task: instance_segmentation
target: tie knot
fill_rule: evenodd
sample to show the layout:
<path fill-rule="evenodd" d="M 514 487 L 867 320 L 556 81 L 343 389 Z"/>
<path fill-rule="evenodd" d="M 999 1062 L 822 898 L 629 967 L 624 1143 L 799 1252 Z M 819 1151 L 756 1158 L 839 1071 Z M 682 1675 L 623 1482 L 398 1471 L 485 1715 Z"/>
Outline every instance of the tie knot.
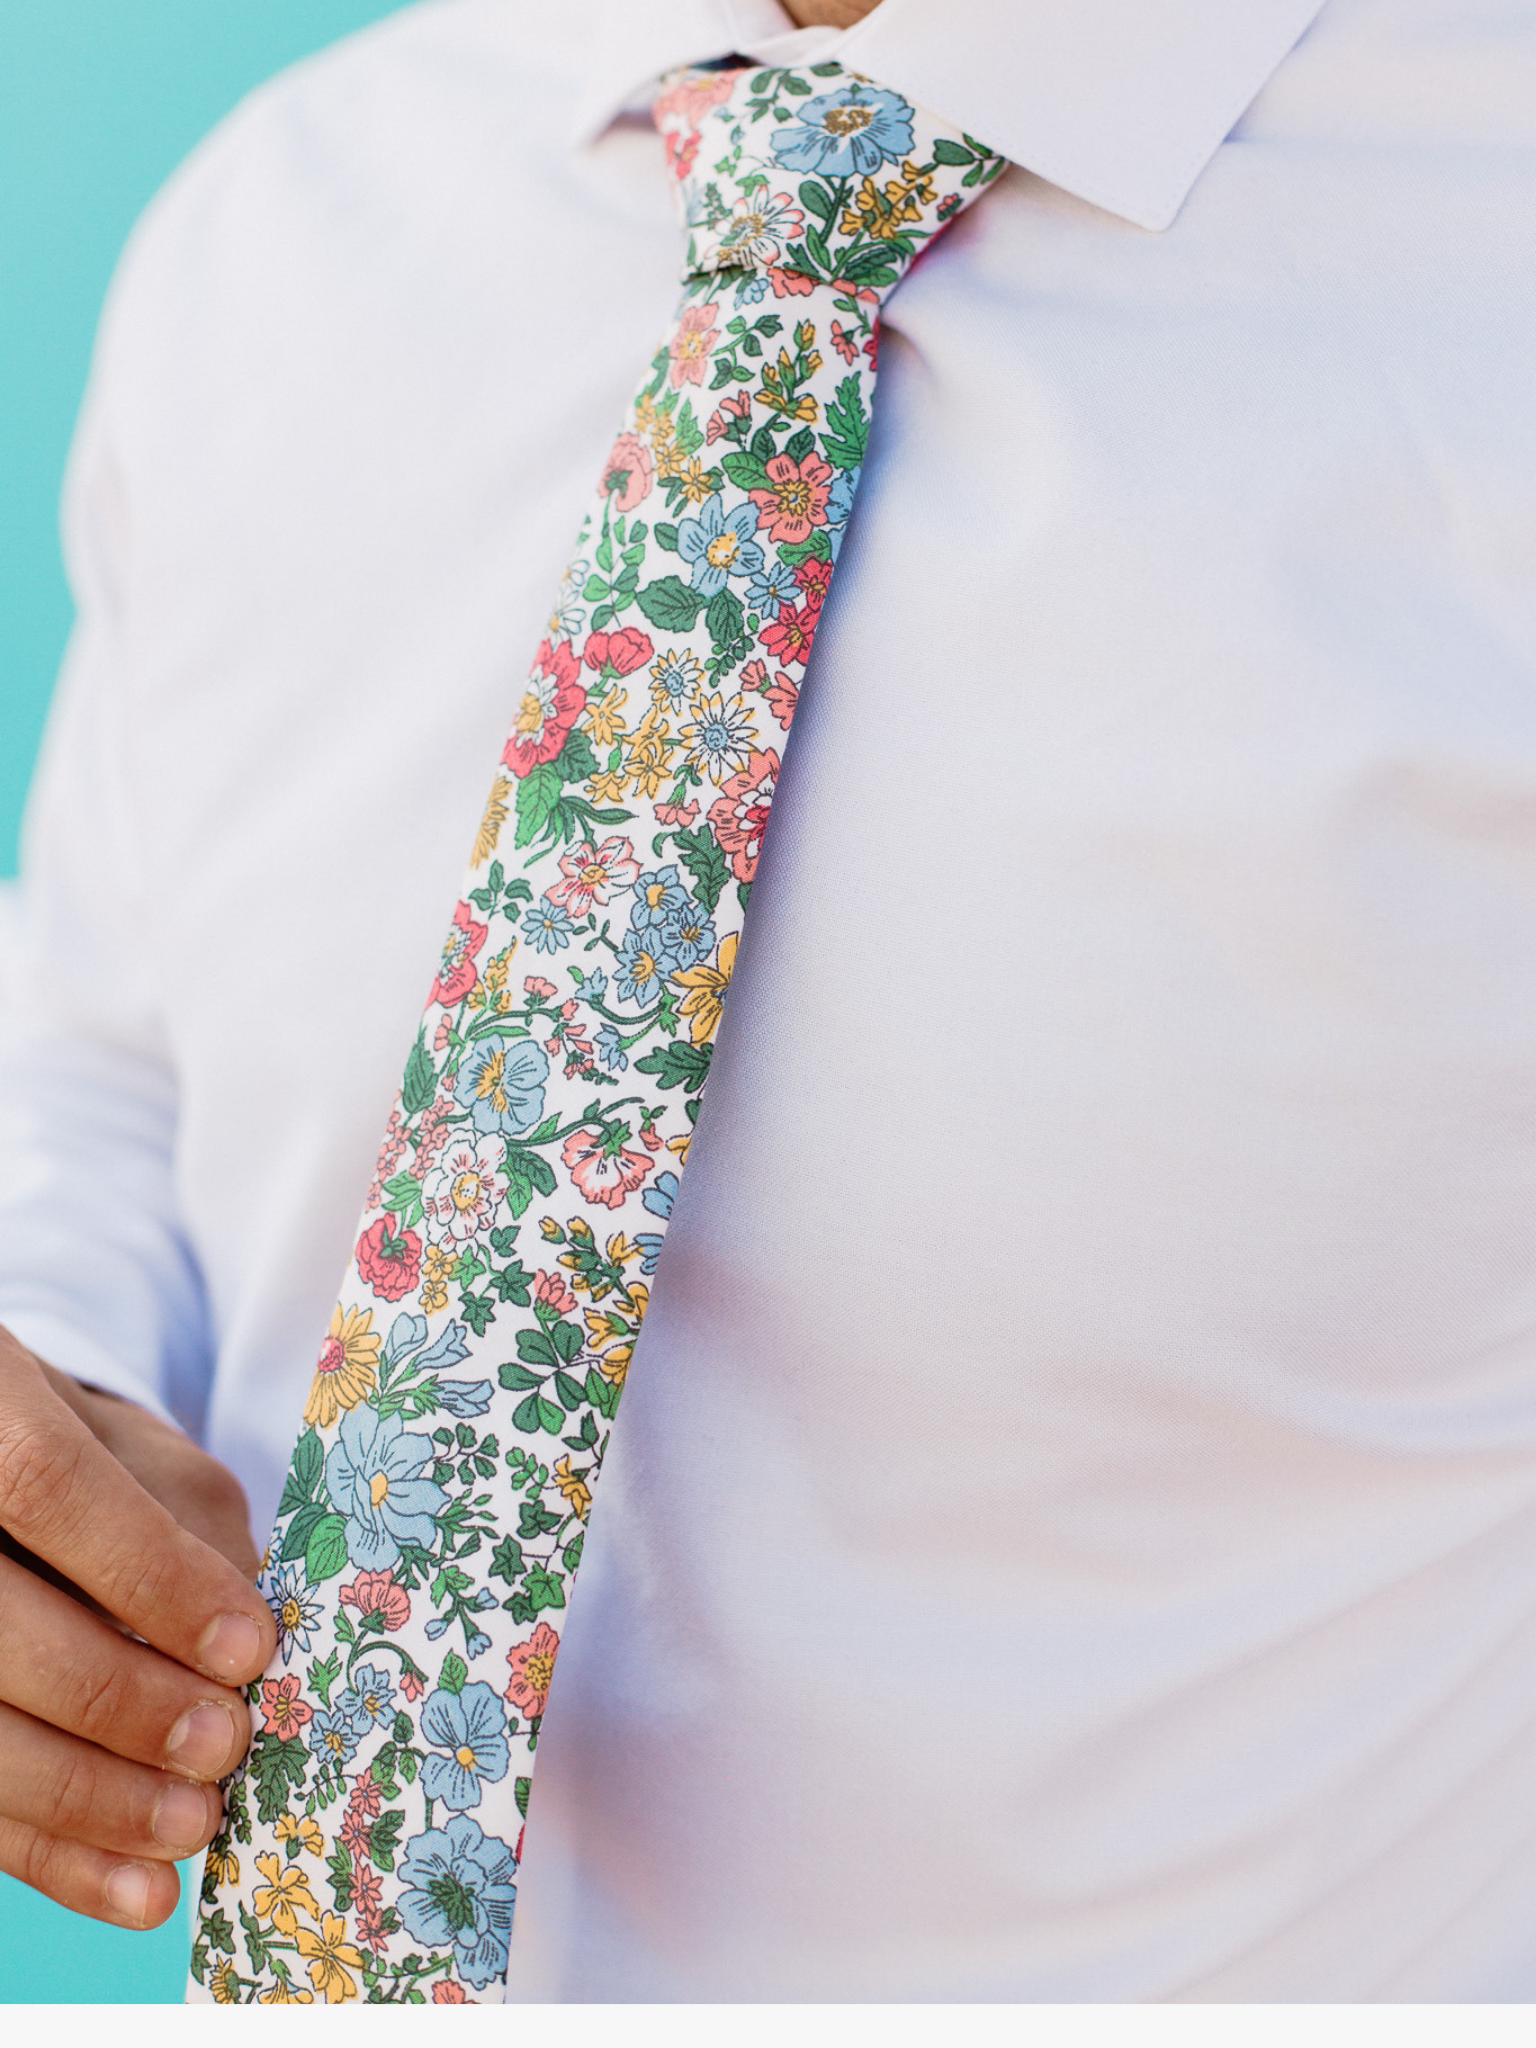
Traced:
<path fill-rule="evenodd" d="M 895 92 L 833 62 L 801 69 L 691 69 L 665 79 L 653 109 L 687 233 L 686 280 L 730 270 L 762 273 L 779 297 L 810 292 L 820 283 L 868 300 L 883 300 L 923 248 L 1001 172 L 1005 160 Z"/>

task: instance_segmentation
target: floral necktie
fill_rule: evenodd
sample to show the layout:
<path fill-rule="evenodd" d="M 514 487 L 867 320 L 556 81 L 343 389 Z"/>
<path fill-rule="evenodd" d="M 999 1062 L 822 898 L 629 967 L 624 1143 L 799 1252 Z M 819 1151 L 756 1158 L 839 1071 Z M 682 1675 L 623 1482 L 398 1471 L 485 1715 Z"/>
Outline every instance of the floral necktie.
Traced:
<path fill-rule="evenodd" d="M 880 305 L 924 246 L 1003 169 L 1002 159 L 889 90 L 828 62 L 800 71 L 739 66 L 691 71 L 667 81 L 654 109 L 688 233 L 682 304 L 613 446 L 511 726 L 313 1382 L 263 1574 L 280 1648 L 252 1697 L 257 1734 L 207 1863 L 189 1996 L 227 2002 L 500 2000 L 534 1756 L 592 1499 L 694 1128 L 803 671 L 852 505 L 868 435 Z"/>

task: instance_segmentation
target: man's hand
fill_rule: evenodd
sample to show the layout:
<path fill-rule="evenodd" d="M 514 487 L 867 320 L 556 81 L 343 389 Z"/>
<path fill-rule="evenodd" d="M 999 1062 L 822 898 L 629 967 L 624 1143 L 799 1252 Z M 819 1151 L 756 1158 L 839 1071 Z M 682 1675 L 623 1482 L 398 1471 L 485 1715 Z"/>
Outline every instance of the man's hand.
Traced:
<path fill-rule="evenodd" d="M 195 1854 L 213 1837 L 223 1807 L 215 1781 L 233 1769 L 249 1745 L 249 1712 L 238 1691 L 266 1666 L 275 1644 L 274 1620 L 252 1582 L 258 1566 L 242 1490 L 229 1472 L 174 1429 L 132 1404 L 91 1392 L 44 1365 L 0 1328 L 0 1868 L 76 1912 L 138 1930 L 165 1922 L 180 1894 L 172 1861 Z"/>

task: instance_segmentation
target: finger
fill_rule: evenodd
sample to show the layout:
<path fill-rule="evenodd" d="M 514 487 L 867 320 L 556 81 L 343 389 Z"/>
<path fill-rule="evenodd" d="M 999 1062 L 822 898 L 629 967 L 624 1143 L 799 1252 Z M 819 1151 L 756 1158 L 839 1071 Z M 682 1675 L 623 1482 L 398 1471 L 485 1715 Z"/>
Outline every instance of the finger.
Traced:
<path fill-rule="evenodd" d="M 51 1836 L 84 1843 L 125 1857 L 173 1860 L 192 1856 L 209 1842 L 222 1815 L 222 1800 L 216 1789 L 125 1761 L 6 1706 L 0 1704 L 0 1816 Z"/>
<path fill-rule="evenodd" d="M 151 1644 L 185 1665 L 229 1685 L 247 1682 L 264 1669 L 276 1645 L 271 1613 L 253 1585 L 211 1547 L 179 1527 L 173 1516 L 142 1487 L 48 1385 L 29 1357 L 10 1348 L 0 1361 L 0 1526 Z"/>
<path fill-rule="evenodd" d="M 223 1555 L 248 1579 L 255 1580 L 261 1562 L 251 1533 L 249 1505 L 243 1489 L 228 1468 L 199 1448 L 178 1429 L 133 1402 L 81 1384 L 39 1360 L 45 1380 L 128 1471 L 170 1512 L 177 1523 Z"/>
<path fill-rule="evenodd" d="M 228 1775 L 247 1749 L 250 1731 L 250 1712 L 241 1695 L 208 1682 L 142 1643 L 131 1640 L 68 1596 L 9 1560 L 0 1560 L 0 1698 L 23 1712 L 130 1760 L 206 1780 Z"/>
<path fill-rule="evenodd" d="M 72 1912 L 137 1931 L 162 1925 L 175 1909 L 181 1887 L 174 1867 L 167 1863 L 125 1859 L 90 1845 L 49 1836 L 27 1824 L 0 1819 L 0 1869 Z"/>

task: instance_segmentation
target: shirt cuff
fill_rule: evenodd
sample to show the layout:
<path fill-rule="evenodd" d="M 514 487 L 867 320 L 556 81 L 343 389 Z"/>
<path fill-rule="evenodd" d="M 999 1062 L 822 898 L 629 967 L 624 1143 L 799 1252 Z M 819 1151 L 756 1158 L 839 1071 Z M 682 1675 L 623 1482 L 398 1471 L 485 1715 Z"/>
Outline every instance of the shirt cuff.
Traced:
<path fill-rule="evenodd" d="M 151 1384 L 129 1369 L 89 1335 L 68 1322 L 45 1313 L 23 1310 L 10 1314 L 0 1302 L 0 1323 L 18 1342 L 49 1365 L 87 1385 L 137 1403 L 177 1429 L 181 1428 Z"/>

